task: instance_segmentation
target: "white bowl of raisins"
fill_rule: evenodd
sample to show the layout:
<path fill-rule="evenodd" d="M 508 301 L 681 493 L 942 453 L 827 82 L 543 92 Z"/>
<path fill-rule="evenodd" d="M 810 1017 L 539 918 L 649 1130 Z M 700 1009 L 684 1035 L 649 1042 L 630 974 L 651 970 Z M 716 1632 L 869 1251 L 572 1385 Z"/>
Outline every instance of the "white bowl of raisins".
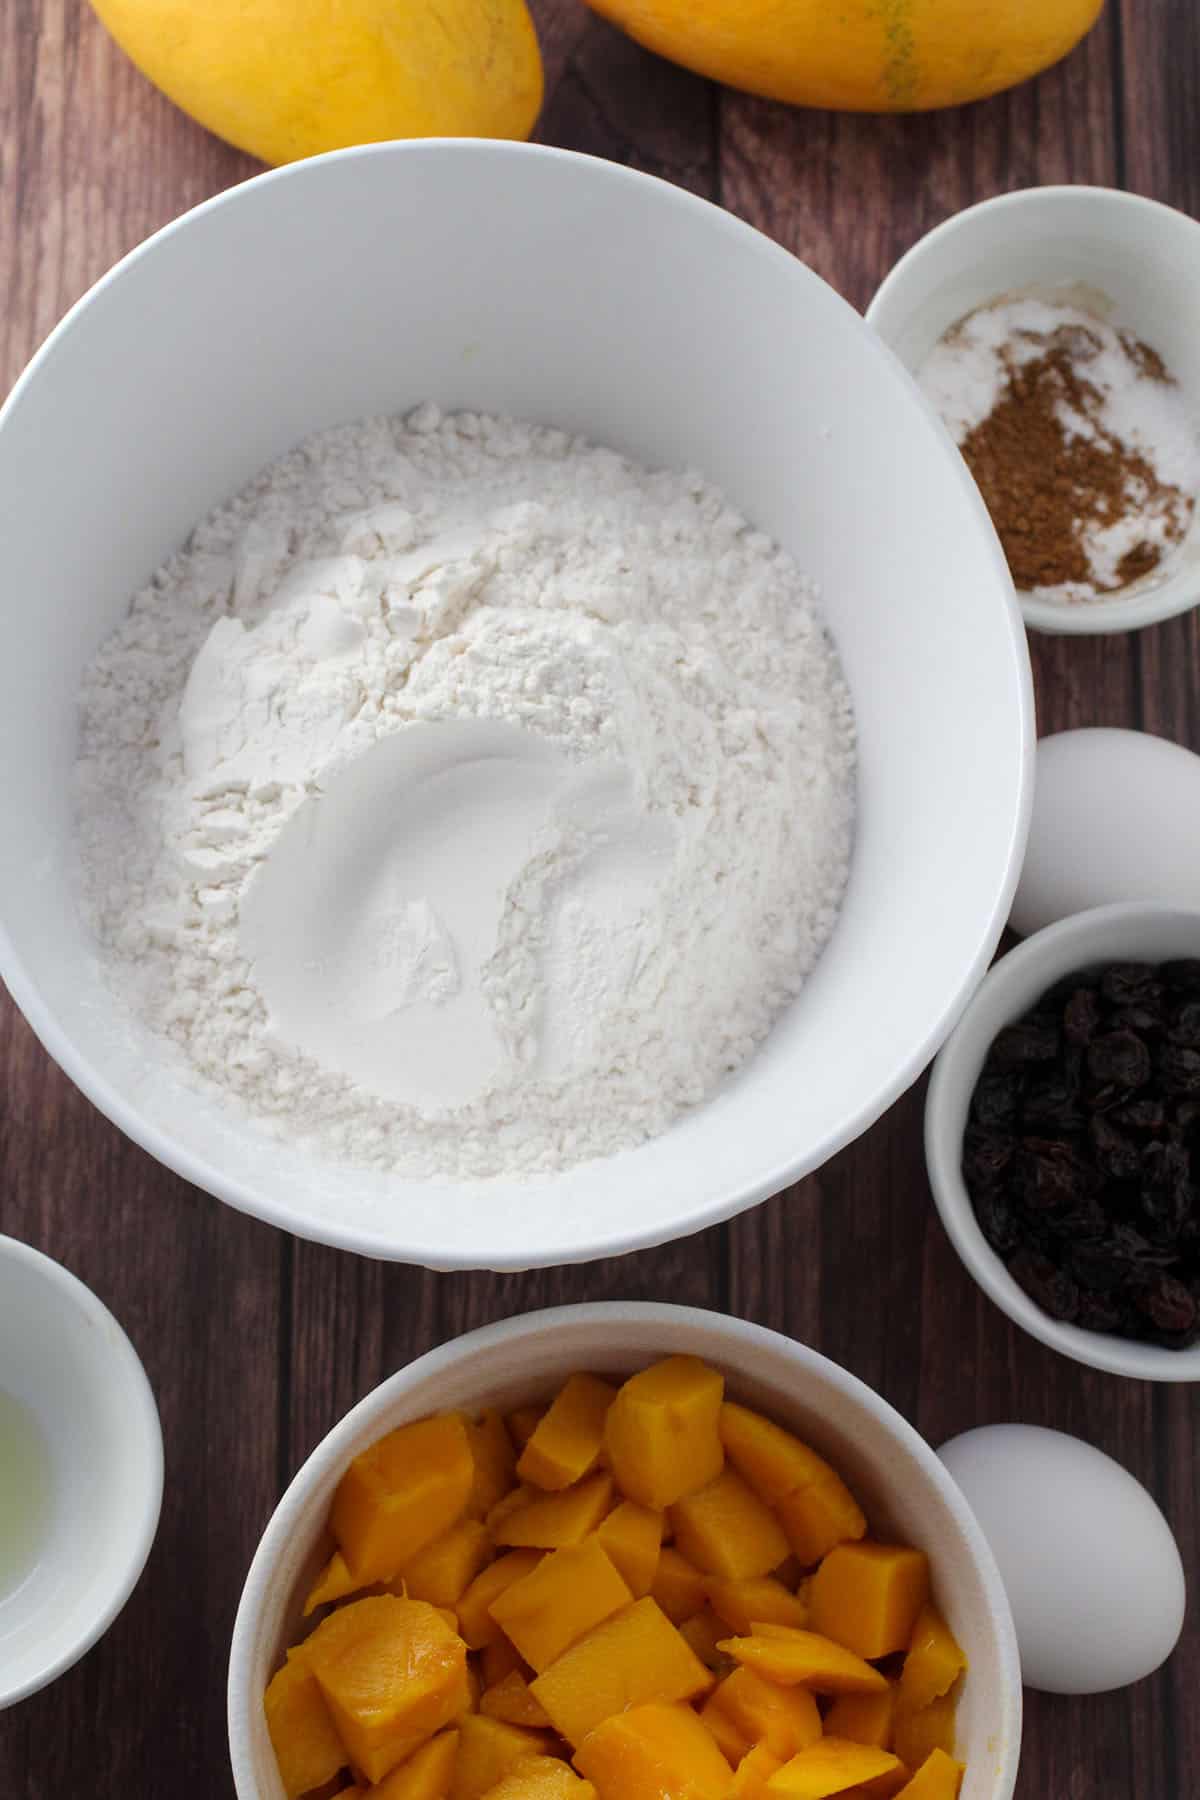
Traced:
<path fill-rule="evenodd" d="M 926 1159 L 934 1198 L 952 1242 L 967 1268 L 994 1302 L 1031 1335 L 1080 1362 L 1110 1372 L 1159 1382 L 1200 1380 L 1200 913 L 1144 901 L 1107 906 L 1071 916 L 1033 935 L 994 964 L 933 1066 L 925 1114 Z"/>

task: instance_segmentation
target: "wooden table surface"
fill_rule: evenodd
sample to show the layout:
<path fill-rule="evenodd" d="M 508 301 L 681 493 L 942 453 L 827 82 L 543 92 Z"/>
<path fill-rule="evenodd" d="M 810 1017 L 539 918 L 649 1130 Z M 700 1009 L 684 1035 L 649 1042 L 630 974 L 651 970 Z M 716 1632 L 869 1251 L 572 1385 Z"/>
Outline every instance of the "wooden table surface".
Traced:
<path fill-rule="evenodd" d="M 1075 1432 L 1109 1451 L 1148 1485 L 1172 1521 L 1193 1581 L 1198 1571 L 1200 1399 L 1193 1388 L 1145 1386 L 1077 1368 L 1016 1331 L 980 1294 L 948 1246 L 929 1199 L 921 1152 L 922 1083 L 862 1139 L 811 1178 L 724 1228 L 624 1259 L 516 1276 L 434 1275 L 299 1243 L 227 1209 L 158 1166 L 99 1115 L 54 1066 L 0 991 L 0 1228 L 60 1258 L 112 1307 L 142 1355 L 161 1408 L 167 1484 L 158 1538 L 138 1589 L 106 1639 L 51 1689 L 0 1717 L 0 1792 L 14 1800 L 124 1800 L 153 1794 L 195 1800 L 230 1794 L 224 1715 L 225 1658 L 237 1597 L 256 1541 L 291 1472 L 353 1401 L 421 1351 L 486 1321 L 556 1302 L 613 1297 L 662 1298 L 722 1309 L 778 1328 L 834 1357 L 888 1398 L 935 1444 L 976 1423 L 1023 1419 Z M 954 210 L 1002 190 L 1055 181 L 1121 185 L 1200 214 L 1200 16 L 1193 0 L 1111 0 L 1100 25 L 1064 64 L 1011 94 L 963 110 L 899 120 L 795 112 L 721 89 L 645 54 L 570 0 L 534 0 L 548 72 L 541 138 L 634 164 L 716 199 L 796 252 L 860 307 L 907 245 Z M 256 166 L 177 113 L 117 52 L 81 0 L 0 0 L 0 395 L 69 304 L 124 252 L 182 210 L 253 173 Z M 1187 1800 L 1200 1794 L 1200 1620 L 1194 1607 L 1179 1648 L 1160 1674 L 1123 1693 L 1079 1699 L 1027 1696 L 1021 1800 Z M 1200 748 L 1200 666 L 1195 615 L 1134 636 L 1033 640 L 1041 730 L 1077 725 L 1137 725 Z"/>

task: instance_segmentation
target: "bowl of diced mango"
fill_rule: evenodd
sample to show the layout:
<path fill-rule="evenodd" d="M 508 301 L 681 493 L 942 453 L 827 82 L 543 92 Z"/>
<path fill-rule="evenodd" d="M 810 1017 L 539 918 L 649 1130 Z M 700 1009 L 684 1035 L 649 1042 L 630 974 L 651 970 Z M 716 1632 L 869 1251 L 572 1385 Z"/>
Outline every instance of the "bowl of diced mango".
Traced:
<path fill-rule="evenodd" d="M 667 1305 L 614 1303 L 557 1309 L 486 1328 L 432 1352 L 384 1382 L 337 1425 L 295 1477 L 266 1529 L 246 1582 L 232 1640 L 229 1685 L 230 1749 L 239 1800 L 1010 1800 L 1019 1756 L 1021 1693 L 1015 1633 L 998 1572 L 964 1498 L 921 1437 L 871 1389 L 814 1351 L 744 1321 Z"/>

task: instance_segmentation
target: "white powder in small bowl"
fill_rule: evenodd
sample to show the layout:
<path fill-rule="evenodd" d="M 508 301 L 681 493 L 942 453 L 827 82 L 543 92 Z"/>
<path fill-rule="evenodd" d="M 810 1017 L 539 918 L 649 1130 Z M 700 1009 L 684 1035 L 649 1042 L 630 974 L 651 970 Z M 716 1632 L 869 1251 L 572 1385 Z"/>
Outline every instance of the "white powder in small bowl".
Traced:
<path fill-rule="evenodd" d="M 792 561 L 697 475 L 651 471 L 554 430 L 426 406 L 403 420 L 374 419 L 321 434 L 275 464 L 198 528 L 141 593 L 89 669 L 83 687 L 77 809 L 83 898 L 121 1004 L 169 1043 L 192 1079 L 220 1089 L 263 1124 L 331 1158 L 445 1178 L 556 1170 L 657 1134 L 741 1065 L 799 989 L 831 932 L 846 881 L 855 797 L 852 705 L 809 586 Z"/>

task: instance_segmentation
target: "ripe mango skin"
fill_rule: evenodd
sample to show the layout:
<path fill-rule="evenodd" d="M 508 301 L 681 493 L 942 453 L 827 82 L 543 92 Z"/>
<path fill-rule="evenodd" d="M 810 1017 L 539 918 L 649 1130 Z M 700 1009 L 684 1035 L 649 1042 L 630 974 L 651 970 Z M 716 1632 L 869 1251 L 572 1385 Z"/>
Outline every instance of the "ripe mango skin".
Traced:
<path fill-rule="evenodd" d="M 1016 85 L 1060 60 L 1078 43 L 1098 18 L 1104 0 L 839 0 L 836 5 L 827 0 L 588 0 L 588 4 L 647 48 L 702 75 L 761 96 L 801 106 L 879 113 L 924 111 L 967 103 Z"/>
<path fill-rule="evenodd" d="M 270 164 L 281 164 L 346 146 L 400 138 L 448 136 L 526 138 L 542 106 L 543 74 L 536 34 L 524 0 L 302 0 L 105 0 L 92 0 L 94 9 L 118 44 L 146 76 L 183 110 L 224 140 Z"/>

